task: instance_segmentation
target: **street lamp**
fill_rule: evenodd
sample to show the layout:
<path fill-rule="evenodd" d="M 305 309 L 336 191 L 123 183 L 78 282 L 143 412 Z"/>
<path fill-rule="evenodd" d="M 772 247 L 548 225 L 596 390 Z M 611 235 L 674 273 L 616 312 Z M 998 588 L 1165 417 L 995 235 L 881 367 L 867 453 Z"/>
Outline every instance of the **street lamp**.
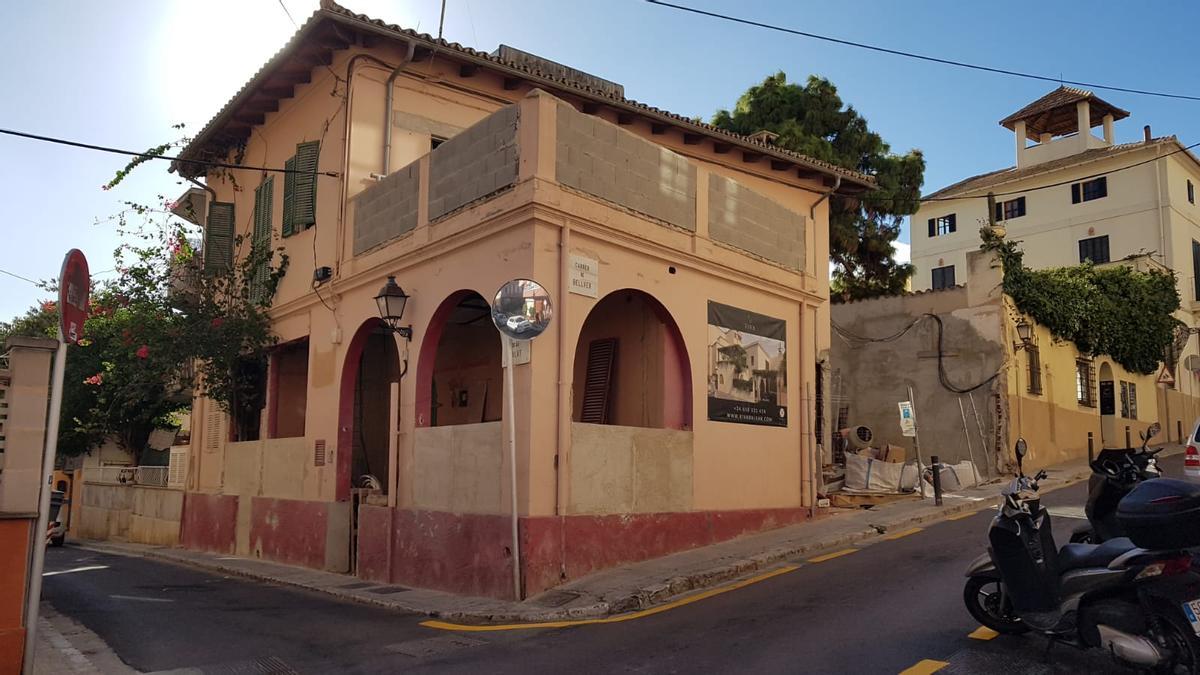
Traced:
<path fill-rule="evenodd" d="M 1022 318 L 1015 326 L 1020 343 L 1014 345 L 1014 350 L 1017 351 L 1029 347 L 1031 343 L 1033 330 L 1033 326 Z"/>
<path fill-rule="evenodd" d="M 404 326 L 400 325 L 409 296 L 403 290 L 396 282 L 394 276 L 388 276 L 387 281 L 375 299 L 381 317 L 390 330 L 409 341 L 412 339 L 412 325 Z"/>

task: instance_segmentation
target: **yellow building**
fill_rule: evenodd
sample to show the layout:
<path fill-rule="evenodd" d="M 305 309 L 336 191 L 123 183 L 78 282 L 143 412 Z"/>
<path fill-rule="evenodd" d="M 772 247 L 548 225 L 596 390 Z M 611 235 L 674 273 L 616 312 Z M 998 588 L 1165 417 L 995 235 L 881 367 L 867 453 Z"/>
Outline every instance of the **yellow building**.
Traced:
<path fill-rule="evenodd" d="M 814 505 L 816 458 L 812 402 L 818 359 L 829 347 L 827 196 L 872 189 L 871 178 L 626 99 L 621 86 L 508 47 L 486 54 L 373 20 L 327 2 L 186 147 L 175 170 L 204 184 L 190 197 L 206 204 L 205 264 L 224 265 L 237 254 L 229 243 L 239 234 L 284 248 L 291 261 L 270 312 L 281 345 L 272 353 L 262 415 L 233 421 L 211 401 L 196 400 L 181 535 L 182 545 L 357 574 L 367 579 L 512 598 L 514 553 L 520 553 L 521 596 L 597 570 L 808 518 Z M 499 286 L 513 278 L 534 278 L 549 290 L 554 311 L 549 330 L 514 358 L 518 549 L 511 538 L 501 346 L 489 305 Z M 757 338 L 774 362 L 744 366 L 754 401 L 710 396 L 710 331 L 713 326 Z M 390 276 L 410 295 L 403 318 L 412 338 L 395 334 L 381 321 L 375 297 Z M 289 177 L 249 168 L 215 169 L 197 160 L 316 171 Z"/>
<path fill-rule="evenodd" d="M 1062 86 L 1000 121 L 1015 136 L 1016 162 L 1012 167 L 971 177 L 926 195 L 912 222 L 912 261 L 916 268 L 914 290 L 939 289 L 969 282 L 965 257 L 980 246 L 979 228 L 992 220 L 1004 226 L 1008 238 L 1020 242 L 1026 265 L 1035 269 L 1073 265 L 1089 260 L 1097 264 L 1117 263 L 1171 269 L 1177 275 L 1182 307 L 1177 316 L 1187 327 L 1197 327 L 1196 312 L 1200 310 L 1200 207 L 1196 203 L 1196 186 L 1200 184 L 1200 161 L 1173 136 L 1154 138 L 1148 125 L 1140 142 L 1116 144 L 1113 125 L 1130 114 L 1084 90 Z M 1153 378 L 1138 388 L 1142 417 L 1149 414 L 1164 425 L 1165 437 L 1177 442 L 1200 413 L 1200 343 L 1188 338 L 1172 369 L 1176 383 L 1169 388 L 1153 388 Z M 1096 363 L 1099 400 L 1092 402 L 1102 414 L 1105 445 L 1123 444 L 1122 379 Z M 988 194 L 994 196 L 994 206 L 989 207 Z M 1091 132 L 1098 126 L 1102 131 L 1099 137 Z"/>

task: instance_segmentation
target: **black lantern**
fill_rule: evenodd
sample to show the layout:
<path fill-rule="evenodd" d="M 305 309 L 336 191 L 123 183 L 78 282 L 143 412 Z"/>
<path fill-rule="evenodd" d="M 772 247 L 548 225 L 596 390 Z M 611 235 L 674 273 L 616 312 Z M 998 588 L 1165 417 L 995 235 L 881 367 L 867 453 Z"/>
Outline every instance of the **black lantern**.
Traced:
<path fill-rule="evenodd" d="M 1016 347 L 1018 350 L 1031 344 L 1033 328 L 1032 325 L 1022 318 L 1015 326 L 1020 343 Z"/>
<path fill-rule="evenodd" d="M 380 316 L 390 329 L 411 342 L 412 330 L 411 326 L 404 326 L 400 325 L 409 296 L 403 290 L 396 282 L 394 276 L 388 276 L 387 281 L 375 298 Z"/>

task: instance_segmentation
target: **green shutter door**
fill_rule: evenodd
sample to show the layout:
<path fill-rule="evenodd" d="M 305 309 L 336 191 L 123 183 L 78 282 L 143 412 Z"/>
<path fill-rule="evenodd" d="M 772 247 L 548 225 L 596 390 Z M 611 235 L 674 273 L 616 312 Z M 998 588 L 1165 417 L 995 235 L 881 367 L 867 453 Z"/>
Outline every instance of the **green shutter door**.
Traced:
<path fill-rule="evenodd" d="M 296 167 L 296 158 L 293 157 L 285 161 L 285 170 L 283 203 L 282 234 L 283 237 L 288 237 L 295 233 L 293 209 L 296 178 L 294 171 Z"/>
<path fill-rule="evenodd" d="M 297 152 L 295 158 L 295 190 L 292 204 L 293 214 L 293 227 L 297 233 L 315 224 L 316 173 L 318 166 L 320 143 L 315 141 L 297 145 Z"/>
<path fill-rule="evenodd" d="M 217 273 L 228 271 L 232 264 L 235 219 L 234 214 L 234 203 L 215 202 L 210 205 L 205 231 L 204 250 L 204 263 L 206 272 Z"/>
<path fill-rule="evenodd" d="M 264 302 L 268 275 L 268 256 L 271 245 L 271 234 L 273 198 L 273 177 L 267 179 L 256 189 L 255 198 L 252 249 L 252 254 L 255 258 L 251 287 L 251 294 L 253 302 Z"/>

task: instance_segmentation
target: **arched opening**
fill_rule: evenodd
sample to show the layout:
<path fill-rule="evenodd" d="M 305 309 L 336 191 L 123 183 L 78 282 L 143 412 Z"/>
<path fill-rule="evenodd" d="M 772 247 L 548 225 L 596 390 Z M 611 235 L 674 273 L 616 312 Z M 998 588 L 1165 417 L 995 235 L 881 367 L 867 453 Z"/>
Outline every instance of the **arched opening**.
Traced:
<path fill-rule="evenodd" d="M 1112 365 L 1105 361 L 1100 367 L 1098 382 L 1099 401 L 1098 401 L 1101 420 L 1101 430 L 1103 447 L 1123 447 L 1124 439 L 1117 431 L 1116 416 L 1115 384 Z"/>
<path fill-rule="evenodd" d="M 390 455 L 391 385 L 401 378 L 401 365 L 393 334 L 381 320 L 373 318 L 362 324 L 348 346 L 341 384 L 339 409 L 338 466 L 338 482 L 337 499 L 348 499 L 351 487 L 374 488 L 385 494 L 389 487 Z"/>
<path fill-rule="evenodd" d="M 417 376 L 417 426 L 448 426 L 500 421 L 502 412 L 502 356 L 499 336 L 492 322 L 489 303 L 475 291 L 459 291 L 448 297 L 435 313 L 423 339 Z"/>
<path fill-rule="evenodd" d="M 608 294 L 592 308 L 582 327 L 575 351 L 573 389 L 573 421 L 577 422 L 637 427 L 691 429 L 691 373 L 683 338 L 672 317 L 655 298 L 639 290 L 625 289 Z"/>

